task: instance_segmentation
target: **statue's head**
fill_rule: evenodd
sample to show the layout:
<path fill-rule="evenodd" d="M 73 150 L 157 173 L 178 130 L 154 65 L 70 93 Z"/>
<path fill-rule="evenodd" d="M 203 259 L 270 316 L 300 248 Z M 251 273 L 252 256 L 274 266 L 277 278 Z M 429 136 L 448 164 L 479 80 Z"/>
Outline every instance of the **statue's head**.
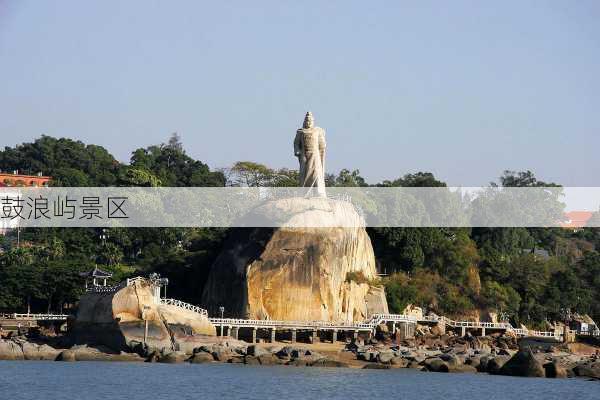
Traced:
<path fill-rule="evenodd" d="M 307 112 L 305 118 L 304 117 L 303 128 L 306 129 L 313 128 L 314 126 L 314 119 L 311 112 Z"/>

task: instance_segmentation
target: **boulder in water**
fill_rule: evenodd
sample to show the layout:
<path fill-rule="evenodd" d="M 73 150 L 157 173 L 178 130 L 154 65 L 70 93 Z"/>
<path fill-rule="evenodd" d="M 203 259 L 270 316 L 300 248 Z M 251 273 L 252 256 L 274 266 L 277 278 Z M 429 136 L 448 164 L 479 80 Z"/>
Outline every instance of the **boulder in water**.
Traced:
<path fill-rule="evenodd" d="M 11 340 L 6 340 L 0 339 L 0 360 L 23 360 L 24 356 L 22 348 L 18 344 Z"/>
<path fill-rule="evenodd" d="M 498 374 L 503 375 L 529 377 L 545 377 L 545 372 L 542 365 L 535 357 L 530 349 L 521 349 L 513 357 L 502 366 L 498 372 Z"/>

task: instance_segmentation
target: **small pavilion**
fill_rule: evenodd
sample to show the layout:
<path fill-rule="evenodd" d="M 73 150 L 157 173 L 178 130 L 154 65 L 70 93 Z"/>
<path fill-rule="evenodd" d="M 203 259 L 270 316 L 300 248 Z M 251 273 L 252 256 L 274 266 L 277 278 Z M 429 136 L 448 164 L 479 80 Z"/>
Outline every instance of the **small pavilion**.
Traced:
<path fill-rule="evenodd" d="M 88 287 L 91 280 L 91 286 L 100 286 L 107 287 L 107 280 L 112 277 L 112 273 L 99 269 L 96 265 L 91 271 L 79 274 L 87 279 L 85 284 L 86 290 Z"/>

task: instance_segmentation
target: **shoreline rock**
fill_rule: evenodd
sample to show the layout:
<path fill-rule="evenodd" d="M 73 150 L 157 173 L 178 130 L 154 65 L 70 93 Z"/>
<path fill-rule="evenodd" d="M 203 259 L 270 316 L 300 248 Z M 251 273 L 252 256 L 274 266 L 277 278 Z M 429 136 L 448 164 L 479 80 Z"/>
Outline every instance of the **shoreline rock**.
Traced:
<path fill-rule="evenodd" d="M 140 349 L 140 354 L 114 351 L 105 346 L 77 345 L 67 348 L 57 348 L 37 339 L 34 343 L 21 337 L 0 340 L 0 360 L 52 360 L 68 362 L 89 361 L 117 361 L 203 364 L 208 363 L 232 363 L 269 366 L 276 365 L 331 368 L 397 369 L 403 368 L 442 373 L 483 373 L 518 376 L 557 378 L 580 377 L 600 380 L 600 357 L 593 355 L 580 355 L 566 351 L 564 347 L 558 346 L 550 352 L 541 351 L 529 348 L 518 350 L 511 356 L 512 349 L 500 349 L 495 346 L 485 350 L 456 345 L 456 341 L 445 341 L 445 347 L 433 340 L 433 346 L 416 346 L 398 345 L 380 340 L 370 344 L 348 343 L 345 348 L 327 344 L 250 344 L 232 339 L 206 343 L 194 348 L 192 354 L 181 351 Z"/>

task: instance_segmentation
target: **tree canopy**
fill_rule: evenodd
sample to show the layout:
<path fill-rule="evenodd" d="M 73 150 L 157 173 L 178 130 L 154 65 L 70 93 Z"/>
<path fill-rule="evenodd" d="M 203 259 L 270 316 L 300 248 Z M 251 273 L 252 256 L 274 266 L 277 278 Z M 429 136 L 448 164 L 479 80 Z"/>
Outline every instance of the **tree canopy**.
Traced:
<path fill-rule="evenodd" d="M 585 313 L 600 319 L 600 229 L 588 228 L 575 231 L 557 228 L 371 228 L 367 230 L 372 242 L 379 270 L 387 275 L 383 279 L 391 312 L 401 312 L 409 302 L 448 315 L 468 315 L 483 310 L 498 312 L 516 322 L 541 325 L 546 320 L 560 319 L 566 310 Z M 102 229 L 80 228 L 39 228 L 22 230 L 18 247 L 14 231 L 0 237 L 0 310 L 57 310 L 75 303 L 81 294 L 84 283 L 79 273 L 98 265 L 114 273 L 114 281 L 136 274 L 159 272 L 170 279 L 169 294 L 198 305 L 208 273 L 228 234 L 228 229 L 188 228 L 120 228 Z M 179 135 L 174 133 L 166 142 L 133 151 L 129 164 L 120 163 L 102 147 L 68 139 L 43 136 L 32 142 L 0 150 L 0 169 L 34 174 L 40 171 L 53 177 L 53 184 L 59 186 L 297 186 L 299 171 L 273 167 L 250 161 L 241 161 L 222 171 L 211 170 L 208 165 L 187 155 Z M 429 172 L 417 172 L 376 183 L 371 186 L 432 187 L 443 188 L 447 185 Z M 494 188 L 560 186 L 541 181 L 530 171 L 504 171 Z M 337 173 L 328 173 L 327 186 L 360 187 L 370 186 L 357 169 L 343 169 Z M 554 196 L 548 201 L 559 201 Z"/>

